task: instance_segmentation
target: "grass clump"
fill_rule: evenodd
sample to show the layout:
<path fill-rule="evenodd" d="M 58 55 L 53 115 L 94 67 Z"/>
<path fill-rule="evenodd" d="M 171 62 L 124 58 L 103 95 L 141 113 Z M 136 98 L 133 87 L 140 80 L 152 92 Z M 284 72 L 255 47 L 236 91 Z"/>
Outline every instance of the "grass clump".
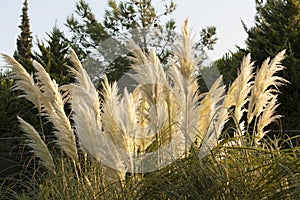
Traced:
<path fill-rule="evenodd" d="M 199 94 L 195 76 L 200 58 L 193 53 L 191 32 L 186 21 L 182 30 L 182 34 L 174 48 L 174 60 L 166 71 L 153 50 L 147 53 L 133 45 L 132 69 L 134 74 L 129 75 L 138 83 L 133 91 L 121 91 L 116 83 L 110 83 L 104 78 L 101 97 L 79 61 L 74 51 L 70 52 L 73 65 L 70 69 L 76 82 L 59 87 L 38 63 L 34 61 L 35 75 L 31 77 L 18 62 L 5 54 L 4 57 L 12 69 L 12 76 L 15 80 L 14 89 L 24 91 L 22 97 L 27 98 L 38 110 L 41 121 L 46 120 L 52 124 L 55 139 L 50 140 L 45 137 L 46 133 L 38 133 L 33 127 L 18 116 L 21 127 L 28 139 L 27 142 L 42 165 L 35 177 L 28 183 L 32 188 L 19 195 L 25 198 L 50 199 L 261 199 L 299 198 L 299 147 L 283 149 L 273 140 L 265 140 L 267 126 L 282 116 L 276 114 L 278 87 L 287 81 L 275 74 L 285 68 L 280 64 L 284 57 L 284 51 L 280 52 L 273 60 L 267 59 L 258 72 L 254 73 L 254 65 L 249 54 L 244 58 L 237 78 L 227 90 L 222 83 L 222 77 L 218 78 L 206 94 Z M 227 129 L 224 128 L 229 120 L 234 120 L 234 126 L 229 129 L 234 130 L 233 137 L 225 137 Z M 71 106 L 70 119 L 64 109 L 67 104 Z"/>

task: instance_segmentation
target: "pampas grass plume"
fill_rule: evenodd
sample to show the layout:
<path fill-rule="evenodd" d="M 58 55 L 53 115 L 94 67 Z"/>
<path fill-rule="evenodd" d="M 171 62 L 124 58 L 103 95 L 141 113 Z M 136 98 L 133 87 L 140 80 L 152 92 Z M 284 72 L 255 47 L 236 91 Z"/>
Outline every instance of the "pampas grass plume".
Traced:
<path fill-rule="evenodd" d="M 49 151 L 47 146 L 43 140 L 41 138 L 39 134 L 32 125 L 31 125 L 22 119 L 21 117 L 17 116 L 18 120 L 20 124 L 20 128 L 21 128 L 25 135 L 28 139 L 26 141 L 28 146 L 29 146 L 32 148 L 35 155 L 37 157 L 41 160 L 42 165 L 43 165 L 54 173 L 56 173 L 56 168 L 54 164 L 53 159 Z"/>
<path fill-rule="evenodd" d="M 35 107 L 37 107 L 38 111 L 41 112 L 41 104 L 40 99 L 41 95 L 40 91 L 38 87 L 35 83 L 32 75 L 29 74 L 22 65 L 13 58 L 5 54 L 2 54 L 3 57 L 8 65 L 8 66 L 12 71 L 10 77 L 15 80 L 14 86 L 12 87 L 12 91 L 19 90 L 23 92 L 23 94 L 18 96 L 20 97 L 24 97 L 28 100 L 33 103 Z"/>

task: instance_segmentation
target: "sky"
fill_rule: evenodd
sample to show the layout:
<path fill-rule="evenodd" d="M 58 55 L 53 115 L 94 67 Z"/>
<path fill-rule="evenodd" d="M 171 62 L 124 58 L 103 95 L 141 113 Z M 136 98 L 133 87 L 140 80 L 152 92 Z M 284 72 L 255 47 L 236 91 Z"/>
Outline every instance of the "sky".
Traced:
<path fill-rule="evenodd" d="M 194 33 L 198 33 L 203 28 L 210 26 L 215 26 L 217 31 L 217 36 L 218 40 L 213 51 L 208 52 L 210 60 L 215 60 L 223 56 L 227 52 L 236 50 L 236 45 L 243 47 L 245 46 L 244 42 L 247 36 L 243 28 L 241 20 L 244 21 L 248 28 L 254 26 L 255 4 L 255 0 L 172 0 L 176 3 L 177 8 L 171 17 L 175 19 L 180 28 L 184 20 L 188 17 Z M 77 0 L 29 0 L 29 15 L 32 35 L 35 47 L 36 39 L 47 39 L 46 32 L 50 32 L 55 23 L 62 30 L 66 32 L 68 31 L 65 26 L 66 18 L 74 12 Z M 0 0 L 1 4 L 0 9 L 0 53 L 5 53 L 12 56 L 16 48 L 16 40 L 21 31 L 18 27 L 21 23 L 21 17 L 23 4 L 23 0 Z M 104 11 L 107 7 L 107 0 L 87 0 L 97 19 L 101 21 L 103 19 Z M 153 0 L 154 5 L 159 9 L 163 9 L 161 0 Z M 0 59 L 0 67 L 4 64 L 2 59 Z"/>

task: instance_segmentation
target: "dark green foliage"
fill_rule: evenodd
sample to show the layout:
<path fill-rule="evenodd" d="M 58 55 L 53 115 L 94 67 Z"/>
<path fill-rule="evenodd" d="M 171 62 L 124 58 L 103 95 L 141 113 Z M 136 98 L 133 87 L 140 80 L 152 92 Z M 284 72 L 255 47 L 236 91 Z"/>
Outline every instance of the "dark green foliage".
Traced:
<path fill-rule="evenodd" d="M 297 0 L 270 0 L 263 3 L 257 2 L 257 14 L 255 18 L 255 27 L 245 31 L 248 33 L 248 38 L 246 42 L 248 49 L 252 54 L 258 65 L 262 63 L 264 57 L 269 56 L 273 56 L 283 49 L 287 49 L 287 56 L 283 63 L 283 64 L 287 68 L 279 75 L 288 80 L 290 84 L 282 89 L 282 93 L 279 97 L 279 101 L 281 105 L 278 110 L 279 113 L 285 116 L 282 120 L 283 129 L 300 129 L 300 119 L 299 115 L 300 109 L 300 51 L 300 2 Z"/>
<path fill-rule="evenodd" d="M 161 22 L 162 16 L 166 16 L 171 14 L 176 8 L 175 4 L 171 1 L 169 5 L 165 3 L 165 9 L 162 13 L 158 13 L 157 9 L 153 5 L 151 0 L 147 0 L 143 1 L 137 0 L 121 1 L 118 5 L 115 0 L 109 0 L 109 9 L 106 10 L 104 21 L 104 25 L 108 30 L 111 35 L 118 35 L 127 34 L 132 34 L 131 39 L 133 39 L 136 44 L 147 52 L 149 47 L 158 49 L 158 55 L 163 55 L 164 51 L 166 51 L 168 46 L 166 43 L 170 42 L 171 43 L 173 42 L 175 35 L 174 36 L 175 23 L 173 20 L 167 21 L 165 25 Z"/>
<path fill-rule="evenodd" d="M 32 104 L 23 98 L 18 98 L 17 96 L 21 93 L 18 91 L 11 92 L 11 88 L 13 84 L 13 80 L 9 78 L 9 73 L 6 74 L 0 74 L 0 130 L 0 137 L 5 137 L 9 136 L 13 137 L 15 136 L 19 136 L 18 125 L 16 116 L 18 115 L 30 120 L 34 123 L 36 122 L 35 117 L 36 112 L 32 112 L 33 108 L 32 109 Z"/>
<path fill-rule="evenodd" d="M 16 97 L 11 94 L 10 88 L 12 87 L 13 83 L 13 81 L 12 80 L 8 78 L 6 74 L 0 74 L 0 119 L 0 129 L 1 137 L 8 136 L 11 131 L 11 129 L 10 125 L 14 118 L 9 112 L 13 110 L 13 106 L 11 106 L 11 103 L 16 100 Z"/>
<path fill-rule="evenodd" d="M 97 49 L 97 46 L 103 41 L 109 37 L 109 35 L 104 28 L 104 27 L 100 21 L 96 20 L 95 16 L 92 12 L 88 4 L 82 0 L 76 4 L 76 12 L 69 17 L 68 16 L 66 25 L 72 33 L 72 37 L 70 42 L 75 48 L 80 50 L 78 55 L 80 59 L 84 58 L 89 54 L 90 54 L 92 49 Z M 75 15 L 79 15 L 78 16 L 83 19 L 81 20 L 76 19 Z"/>
<path fill-rule="evenodd" d="M 69 48 L 70 48 L 62 31 L 60 31 L 58 27 L 54 26 L 51 32 L 47 34 L 49 38 L 46 42 L 48 44 L 46 44 L 42 41 L 38 40 L 37 43 L 40 52 L 39 53 L 35 53 L 35 58 L 39 63 L 43 65 L 46 70 L 50 75 L 52 79 L 56 79 L 54 80 L 60 85 L 65 84 L 70 82 L 71 75 L 68 70 L 67 65 L 71 65 L 71 64 L 67 56 L 68 54 Z"/>
<path fill-rule="evenodd" d="M 286 49 L 286 59 L 282 62 L 286 69 L 278 75 L 286 79 L 291 83 L 286 86 L 283 86 L 281 90 L 282 92 L 279 96 L 279 103 L 281 104 L 277 110 L 285 118 L 282 118 L 282 127 L 274 127 L 277 129 L 300 129 L 300 119 L 299 115 L 300 109 L 300 59 L 300 2 L 297 0 L 268 0 L 264 1 L 256 1 L 256 7 L 257 13 L 255 17 L 255 26 L 249 29 L 243 24 L 244 28 L 248 35 L 246 42 L 246 49 L 241 49 L 239 48 L 237 52 L 228 54 L 216 62 L 216 64 L 221 72 L 224 76 L 224 81 L 227 85 L 235 79 L 237 68 L 242 57 L 251 52 L 251 57 L 256 61 L 255 65 L 260 67 L 265 57 L 272 57 L 284 49 Z"/>
<path fill-rule="evenodd" d="M 226 53 L 222 58 L 218 60 L 214 63 L 217 67 L 219 71 L 223 76 L 223 81 L 228 87 L 237 76 L 238 70 L 236 69 L 239 69 L 241 64 L 241 59 L 242 61 L 243 57 L 247 55 L 247 52 L 244 51 L 246 50 L 240 49 L 237 52 L 233 53 Z"/>
<path fill-rule="evenodd" d="M 216 43 L 217 40 L 216 35 L 216 27 L 210 26 L 211 27 L 204 28 L 201 30 L 200 35 L 200 39 L 198 43 L 196 43 L 196 45 L 195 49 L 198 49 L 204 53 L 207 50 L 211 50 L 215 49 L 213 47 Z"/>
<path fill-rule="evenodd" d="M 0 138 L 1 136 L 0 144 L 1 148 L 0 165 L 0 177 L 14 177 L 18 180 L 20 171 L 24 169 L 27 161 L 33 155 L 23 154 L 24 148 L 23 144 L 24 140 L 18 137 L 23 135 L 18 126 L 17 116 L 20 116 L 35 125 L 39 131 L 41 127 L 39 122 L 36 118 L 37 111 L 32 109 L 32 104 L 23 98 L 16 97 L 21 93 L 18 91 L 10 91 L 14 81 L 9 78 L 9 72 L 6 72 L 0 75 Z M 17 61 L 24 66 L 24 67 L 29 73 L 34 71 L 32 63 L 33 56 L 31 51 L 32 47 L 32 38 L 30 29 L 30 25 L 28 13 L 28 0 L 25 0 L 24 3 L 21 16 L 22 20 L 20 26 L 21 32 L 17 39 L 17 51 L 15 51 L 14 56 Z M 8 137 L 12 137 L 12 139 L 8 139 Z"/>
<path fill-rule="evenodd" d="M 245 26 L 245 29 L 248 35 L 246 42 L 248 49 L 255 57 L 258 63 L 261 63 L 264 59 L 266 55 L 273 56 L 277 53 L 283 49 L 287 49 L 287 54 L 299 58 L 300 54 L 299 42 L 300 42 L 299 36 L 300 32 L 299 28 L 300 24 L 299 18 L 300 16 L 300 2 L 296 0 L 269 0 L 264 3 L 257 3 L 256 7 L 257 13 L 255 17 L 255 27 L 248 29 Z"/>
<path fill-rule="evenodd" d="M 275 151 L 271 151 L 264 149 L 241 147 L 217 147 L 210 154 L 203 158 L 199 158 L 197 152 L 193 153 L 188 158 L 176 161 L 164 169 L 150 173 L 145 175 L 133 197 L 135 199 L 298 199 L 300 194 L 299 185 L 299 159 L 296 148 L 287 151 L 281 150 Z"/>
<path fill-rule="evenodd" d="M 25 164 L 27 160 L 31 158 L 31 154 L 24 154 L 24 145 L 23 147 L 24 139 L 19 137 L 23 137 L 23 133 L 19 130 L 18 123 L 16 116 L 21 116 L 32 122 L 34 124 L 39 124 L 36 119 L 35 115 L 36 113 L 32 111 L 32 104 L 26 100 L 22 98 L 18 98 L 19 92 L 11 92 L 11 88 L 13 84 L 13 80 L 8 77 L 10 73 L 6 72 L 0 75 L 0 139 L 0 178 L 17 176 L 19 172 L 23 169 Z"/>
<path fill-rule="evenodd" d="M 32 45 L 32 37 L 30 29 L 30 22 L 28 14 L 28 0 L 24 0 L 24 6 L 23 6 L 21 18 L 22 18 L 21 24 L 19 27 L 21 30 L 21 32 L 17 39 L 17 50 L 14 54 L 14 58 L 24 66 L 27 71 L 31 72 L 33 71 L 33 67 L 31 62 L 32 60 L 32 51 L 31 53 Z"/>

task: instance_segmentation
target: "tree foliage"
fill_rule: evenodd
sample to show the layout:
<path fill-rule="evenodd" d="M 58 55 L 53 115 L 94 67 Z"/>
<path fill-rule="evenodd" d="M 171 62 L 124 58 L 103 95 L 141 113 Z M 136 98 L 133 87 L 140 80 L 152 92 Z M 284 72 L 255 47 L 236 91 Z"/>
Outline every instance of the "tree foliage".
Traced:
<path fill-rule="evenodd" d="M 0 73 L 0 137 L 14 137 L 14 139 L 5 139 L 0 141 L 1 150 L 2 154 L 0 160 L 0 176 L 5 177 L 13 174 L 17 174 L 19 172 L 16 170 L 21 170 L 18 165 L 26 162 L 25 160 L 29 159 L 30 155 L 22 155 L 20 151 L 23 150 L 20 148 L 22 141 L 16 138 L 22 133 L 18 127 L 17 116 L 21 116 L 30 121 L 34 124 L 39 124 L 38 120 L 36 120 L 36 114 L 35 109 L 33 112 L 32 104 L 23 98 L 17 98 L 21 93 L 18 91 L 11 91 L 11 87 L 13 86 L 14 80 L 10 78 L 10 71 L 4 71 Z M 21 18 L 22 18 L 21 24 L 19 27 L 21 30 L 21 32 L 17 39 L 17 49 L 14 54 L 15 59 L 24 66 L 24 67 L 29 73 L 33 72 L 32 59 L 32 38 L 30 29 L 30 25 L 28 13 L 28 2 L 29 1 L 25 0 L 23 5 Z M 9 166 L 10 170 L 6 170 Z M 5 69 L 8 66 L 4 66 Z"/>
<path fill-rule="evenodd" d="M 42 41 L 38 40 L 37 43 L 40 52 L 36 52 L 35 55 L 35 60 L 36 60 L 43 65 L 43 66 L 50 75 L 51 77 L 55 79 L 58 84 L 61 85 L 69 82 L 71 77 L 71 76 L 67 67 L 67 65 L 71 65 L 71 64 L 67 56 L 70 47 L 66 40 L 67 40 L 62 31 L 56 26 L 54 26 L 51 32 L 47 34 L 49 38 L 50 39 L 46 40 L 46 44 Z"/>
<path fill-rule="evenodd" d="M 33 69 L 31 62 L 32 58 L 32 52 L 31 50 L 33 45 L 32 44 L 32 34 L 30 30 L 30 22 L 28 14 L 28 0 L 25 0 L 23 5 L 21 18 L 22 18 L 21 24 L 19 27 L 21 30 L 21 32 L 17 39 L 17 50 L 14 54 L 15 59 L 23 65 L 27 70 L 32 71 Z"/>
<path fill-rule="evenodd" d="M 239 48 L 239 50 L 235 52 L 231 52 L 227 53 L 220 59 L 217 60 L 212 64 L 216 65 L 219 71 L 223 76 L 223 81 L 228 87 L 237 76 L 237 70 L 240 66 L 240 60 L 248 53 L 243 49 Z"/>
<path fill-rule="evenodd" d="M 81 60 L 85 60 L 85 65 L 94 77 L 99 79 L 104 72 L 111 81 L 118 80 L 125 72 L 129 70 L 130 61 L 126 57 L 130 52 L 127 47 L 131 39 L 146 51 L 148 51 L 148 47 L 161 48 L 160 55 L 162 61 L 168 54 L 166 50 L 167 45 L 174 37 L 175 22 L 172 20 L 168 21 L 164 26 L 160 22 L 161 17 L 172 13 L 175 9 L 175 4 L 171 2 L 170 5 L 165 5 L 165 13 L 159 14 L 152 4 L 151 0 L 141 1 L 136 0 L 122 1 L 118 3 L 113 0 L 109 0 L 103 21 L 97 20 L 88 4 L 85 1 L 81 0 L 76 4 L 76 10 L 75 15 L 70 16 L 67 20 L 67 26 L 74 35 L 71 39 L 71 43 L 75 44 L 78 53 Z M 95 63 L 99 65 L 98 69 L 95 69 Z"/>
<path fill-rule="evenodd" d="M 0 126 L 0 130 L 1 136 L 14 136 L 18 135 L 16 115 L 24 116 L 29 117 L 32 115 L 30 111 L 31 109 L 30 104 L 26 100 L 18 98 L 19 92 L 13 92 L 9 89 L 12 87 L 14 80 L 9 78 L 10 71 L 6 71 L 0 74 L 0 120 L 1 118 Z M 22 64 L 27 71 L 32 72 L 33 70 L 31 62 L 32 58 L 31 47 L 32 49 L 32 38 L 30 29 L 30 25 L 28 13 L 28 0 L 25 0 L 23 5 L 21 18 L 22 18 L 21 24 L 19 27 L 21 30 L 21 32 L 17 39 L 17 51 L 15 51 L 14 56 L 17 61 Z"/>
<path fill-rule="evenodd" d="M 125 72 L 127 72 L 131 63 L 127 56 L 131 54 L 128 45 L 130 41 L 134 41 L 138 47 L 143 49 L 147 53 L 149 53 L 149 48 L 154 48 L 158 54 L 161 62 L 167 64 L 170 60 L 171 54 L 170 49 L 176 40 L 176 36 L 175 32 L 176 24 L 173 19 L 167 20 L 166 18 L 172 14 L 177 7 L 171 0 L 169 3 L 165 2 L 161 3 L 164 8 L 163 11 L 158 11 L 151 0 L 128 0 L 118 2 L 114 0 L 109 0 L 103 21 L 98 21 L 86 1 L 80 0 L 76 5 L 76 10 L 75 15 L 70 16 L 67 20 L 67 25 L 72 33 L 71 43 L 75 44 L 79 56 L 92 76 L 92 78 L 100 79 L 103 74 L 107 75 L 110 81 L 119 80 Z M 206 49 L 211 49 L 216 40 L 214 27 L 209 27 L 202 30 L 199 42 L 195 44 L 195 48 L 199 49 L 201 54 Z M 100 67 L 95 70 L 95 63 Z"/>
<path fill-rule="evenodd" d="M 288 80 L 289 80 L 290 84 L 282 90 L 282 94 L 279 96 L 279 100 L 282 105 L 279 107 L 278 112 L 286 117 L 283 120 L 283 127 L 286 129 L 299 129 L 300 127 L 299 121 L 300 121 L 299 113 L 300 109 L 300 48 L 300 2 L 297 0 L 270 0 L 266 1 L 257 1 L 256 7 L 257 11 L 255 19 L 255 27 L 246 30 L 248 34 L 248 38 L 246 41 L 248 51 L 252 52 L 259 65 L 263 61 L 263 57 L 274 55 L 283 49 L 287 49 L 287 56 L 283 64 L 287 68 L 281 75 Z"/>
<path fill-rule="evenodd" d="M 291 83 L 283 89 L 279 97 L 280 106 L 277 112 L 285 116 L 282 120 L 283 129 L 299 129 L 300 127 L 299 121 L 300 101 L 300 73 L 299 69 L 300 65 L 300 3 L 298 0 L 267 0 L 263 1 L 256 1 L 256 7 L 255 26 L 249 29 L 243 24 L 244 28 L 248 35 L 245 49 L 239 48 L 237 52 L 225 56 L 216 62 L 220 70 L 225 73 L 224 75 L 226 83 L 230 83 L 234 78 L 235 74 L 231 73 L 239 66 L 237 62 L 242 57 L 248 53 L 251 53 L 254 59 L 257 60 L 256 65 L 260 67 L 265 57 L 276 55 L 281 50 L 286 49 L 287 55 L 282 64 L 287 68 L 279 74 L 289 81 Z"/>

